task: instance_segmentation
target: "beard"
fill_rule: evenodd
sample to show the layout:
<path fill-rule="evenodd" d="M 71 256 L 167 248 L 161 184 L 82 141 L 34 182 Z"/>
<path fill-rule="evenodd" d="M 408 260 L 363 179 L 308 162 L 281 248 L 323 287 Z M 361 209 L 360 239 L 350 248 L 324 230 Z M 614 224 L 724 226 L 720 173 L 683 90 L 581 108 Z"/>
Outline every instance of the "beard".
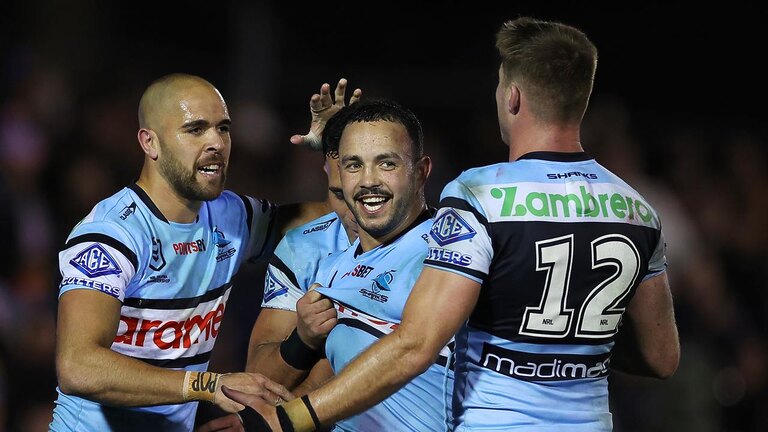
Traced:
<path fill-rule="evenodd" d="M 181 162 L 169 151 L 165 151 L 164 156 L 160 158 L 158 167 L 160 173 L 168 182 L 176 193 L 183 198 L 192 201 L 208 201 L 216 199 L 223 191 L 226 178 L 226 170 L 223 164 L 222 173 L 219 181 L 214 184 L 204 184 L 198 181 L 197 176 L 197 168 L 189 170 L 182 166 Z"/>
<path fill-rule="evenodd" d="M 374 238 L 380 238 L 386 236 L 396 229 L 408 217 L 411 201 L 403 196 L 394 201 L 392 195 L 376 188 L 368 190 L 361 191 L 356 194 L 354 199 L 347 201 L 348 206 L 351 210 L 360 229 L 364 230 L 367 234 Z M 358 197 L 368 194 L 378 194 L 388 197 L 390 208 L 384 213 L 373 218 L 361 210 L 355 205 Z M 406 195 L 411 196 L 410 191 Z"/>

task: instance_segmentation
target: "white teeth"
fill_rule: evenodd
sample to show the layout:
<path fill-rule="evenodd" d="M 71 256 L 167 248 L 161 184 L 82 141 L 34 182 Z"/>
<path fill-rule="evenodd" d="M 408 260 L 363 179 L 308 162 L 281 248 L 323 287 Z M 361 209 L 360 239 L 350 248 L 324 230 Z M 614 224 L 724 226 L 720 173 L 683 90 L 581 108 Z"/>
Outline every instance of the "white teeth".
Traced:
<path fill-rule="evenodd" d="M 382 197 L 368 197 L 362 199 L 363 203 L 367 204 L 371 204 L 380 203 L 386 200 Z"/>
<path fill-rule="evenodd" d="M 219 165 L 221 164 L 211 164 L 203 166 L 202 166 L 198 168 L 198 170 L 206 172 L 214 172 L 219 170 L 221 166 Z"/>
<path fill-rule="evenodd" d="M 386 199 L 385 197 L 367 197 L 361 199 L 362 204 L 368 211 L 373 212 L 379 209 L 383 206 Z"/>

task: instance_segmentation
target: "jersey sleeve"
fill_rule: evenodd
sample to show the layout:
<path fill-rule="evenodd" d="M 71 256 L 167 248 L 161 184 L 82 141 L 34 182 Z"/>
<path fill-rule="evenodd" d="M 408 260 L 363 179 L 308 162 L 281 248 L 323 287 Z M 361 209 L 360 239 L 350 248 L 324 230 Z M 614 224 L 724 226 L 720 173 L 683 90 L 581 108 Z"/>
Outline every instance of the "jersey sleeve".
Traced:
<path fill-rule="evenodd" d="M 488 230 L 489 224 L 480 204 L 471 192 L 458 178 L 448 184 L 444 189 L 441 195 L 440 207 L 436 216 L 428 238 L 429 250 L 423 265 L 459 274 L 481 283 L 486 279 L 493 256 L 492 242 Z"/>
<path fill-rule="evenodd" d="M 266 272 L 264 284 L 264 292 L 262 302 L 262 308 L 278 309 L 296 311 L 296 302 L 303 296 L 304 292 L 301 288 L 294 270 L 295 258 L 291 244 L 290 237 L 286 236 L 280 242 L 271 258 Z"/>
<path fill-rule="evenodd" d="M 70 235 L 64 248 L 59 254 L 59 267 L 62 278 L 59 288 L 59 296 L 68 291 L 76 289 L 90 289 L 102 292 L 116 298 L 122 302 L 125 298 L 127 289 L 139 266 L 137 249 L 127 234 L 121 229 L 107 222 L 93 222 L 79 225 Z"/>
<path fill-rule="evenodd" d="M 252 262 L 269 256 L 272 252 L 278 236 L 276 225 L 277 206 L 267 200 L 261 199 L 257 199 L 243 195 L 239 195 L 245 207 L 246 215 L 246 224 L 249 234 L 248 238 L 246 260 Z"/>
<path fill-rule="evenodd" d="M 659 274 L 665 271 L 667 266 L 666 253 L 665 255 L 666 247 L 666 242 L 662 232 L 659 236 L 658 242 L 654 251 L 649 260 L 647 273 L 643 280 L 646 280 Z"/>

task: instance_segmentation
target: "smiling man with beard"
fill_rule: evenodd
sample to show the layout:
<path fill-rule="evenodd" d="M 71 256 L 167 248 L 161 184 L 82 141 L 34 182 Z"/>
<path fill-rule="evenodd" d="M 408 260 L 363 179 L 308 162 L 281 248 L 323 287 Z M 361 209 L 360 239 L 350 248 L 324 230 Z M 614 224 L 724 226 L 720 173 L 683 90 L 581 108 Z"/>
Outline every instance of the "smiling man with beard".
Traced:
<path fill-rule="evenodd" d="M 274 204 L 224 190 L 231 147 L 229 113 L 225 101 L 215 87 L 200 77 L 176 73 L 156 80 L 149 86 L 140 100 L 138 140 L 146 158 L 138 180 L 100 203 L 72 230 L 59 257 L 60 274 L 56 361 L 59 384 L 51 431 L 135 431 L 139 430 L 192 431 L 198 400 L 213 403 L 225 411 L 234 412 L 244 407 L 221 394 L 222 383 L 263 395 L 267 401 L 291 397 L 287 390 L 254 373 L 217 374 L 206 370 L 220 328 L 235 274 L 242 263 L 270 255 L 282 227 Z"/>

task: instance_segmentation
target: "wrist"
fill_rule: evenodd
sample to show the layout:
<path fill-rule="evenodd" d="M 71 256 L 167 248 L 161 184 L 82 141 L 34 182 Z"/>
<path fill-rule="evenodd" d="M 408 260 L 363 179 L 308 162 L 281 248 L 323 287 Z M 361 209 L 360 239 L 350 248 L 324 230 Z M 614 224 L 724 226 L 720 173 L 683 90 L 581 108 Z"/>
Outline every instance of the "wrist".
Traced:
<path fill-rule="evenodd" d="M 321 424 L 309 400 L 308 394 L 299 398 L 295 399 L 277 407 L 276 413 L 282 429 L 285 431 L 298 432 L 311 432 L 321 429 Z"/>
<path fill-rule="evenodd" d="M 185 375 L 182 392 L 184 401 L 204 401 L 214 403 L 216 391 L 218 386 L 218 381 L 221 374 L 210 372 L 187 371 Z"/>
<path fill-rule="evenodd" d="M 292 333 L 280 345 L 280 352 L 281 356 L 286 363 L 292 367 L 299 370 L 309 370 L 322 356 L 322 350 L 313 348 L 302 341 L 298 334 L 298 330 L 294 329 Z"/>

